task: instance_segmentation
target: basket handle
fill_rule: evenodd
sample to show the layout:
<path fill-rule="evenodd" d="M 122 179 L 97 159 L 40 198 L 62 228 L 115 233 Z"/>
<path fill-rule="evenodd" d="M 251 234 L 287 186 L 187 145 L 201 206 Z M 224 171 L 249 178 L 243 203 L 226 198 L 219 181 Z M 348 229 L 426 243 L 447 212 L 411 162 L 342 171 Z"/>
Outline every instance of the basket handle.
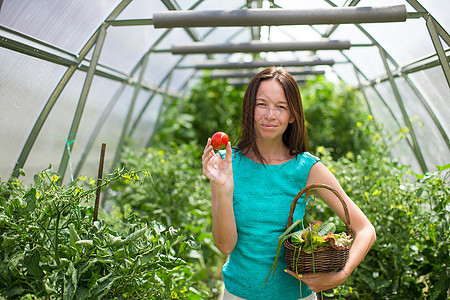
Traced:
<path fill-rule="evenodd" d="M 337 196 L 341 203 L 344 209 L 345 217 L 347 221 L 345 225 L 346 225 L 346 233 L 351 235 L 352 231 L 349 214 L 348 210 L 347 205 L 341 195 L 332 187 L 328 185 L 324 184 L 313 184 L 306 187 L 299 192 L 293 201 L 290 208 L 290 212 L 287 224 L 287 228 L 288 228 L 292 225 L 293 221 L 293 214 L 295 210 L 297 203 L 301 196 L 307 192 L 308 191 L 313 189 L 324 188 L 329 190 L 335 194 Z M 307 199 L 305 197 L 305 203 Z"/>

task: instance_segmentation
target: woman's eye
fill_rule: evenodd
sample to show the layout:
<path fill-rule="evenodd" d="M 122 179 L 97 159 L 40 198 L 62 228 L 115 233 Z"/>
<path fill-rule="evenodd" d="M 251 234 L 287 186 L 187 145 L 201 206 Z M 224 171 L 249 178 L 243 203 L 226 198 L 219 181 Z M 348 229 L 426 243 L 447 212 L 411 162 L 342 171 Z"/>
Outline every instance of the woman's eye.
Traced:
<path fill-rule="evenodd" d="M 279 109 L 285 110 L 287 108 L 284 106 L 278 106 Z"/>

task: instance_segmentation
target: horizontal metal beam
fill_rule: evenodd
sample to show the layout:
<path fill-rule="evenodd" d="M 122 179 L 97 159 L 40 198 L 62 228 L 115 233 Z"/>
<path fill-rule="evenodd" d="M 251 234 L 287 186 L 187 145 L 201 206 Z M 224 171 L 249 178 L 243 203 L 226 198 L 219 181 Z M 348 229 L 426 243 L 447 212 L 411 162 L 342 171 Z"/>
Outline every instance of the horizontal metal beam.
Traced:
<path fill-rule="evenodd" d="M 282 67 L 295 66 L 310 66 L 327 65 L 331 66 L 335 63 L 334 60 L 312 60 L 308 61 L 259 61 L 236 63 L 222 62 L 212 61 L 208 61 L 198 64 L 194 66 L 181 66 L 177 68 L 184 68 L 207 69 L 239 69 L 258 68 L 274 66 Z"/>
<path fill-rule="evenodd" d="M 66 66 L 76 65 L 80 64 L 76 55 L 67 52 L 59 49 L 56 47 L 20 33 L 3 26 L 0 26 L 0 46 L 17 52 L 58 64 Z"/>
<path fill-rule="evenodd" d="M 153 25 L 153 19 L 124 19 L 120 20 L 107 20 L 104 22 L 112 26 L 142 26 Z"/>
<path fill-rule="evenodd" d="M 246 78 L 253 77 L 259 73 L 256 72 L 238 72 L 234 73 L 214 73 L 209 76 L 212 78 Z M 311 70 L 293 71 L 285 70 L 287 71 L 292 75 L 322 75 L 326 72 L 322 70 Z"/>
<path fill-rule="evenodd" d="M 266 26 L 289 25 L 307 25 L 330 24 L 351 24 L 393 22 L 402 22 L 406 21 L 407 14 L 405 5 L 394 5 L 396 6 L 372 7 L 342 7 L 307 9 L 251 9 L 229 10 L 214 10 L 172 11 L 153 12 L 153 24 L 155 28 L 193 27 L 246 26 Z"/>
<path fill-rule="evenodd" d="M 439 66 L 440 66 L 440 62 L 436 54 L 430 56 L 416 61 L 398 68 L 392 71 L 392 76 L 395 78 L 400 77 L 403 75 L 407 75 Z M 388 75 L 383 75 L 378 77 L 369 80 L 363 81 L 363 85 L 375 85 L 379 83 L 384 82 L 388 80 Z M 446 50 L 446 59 L 449 64 L 450 62 L 450 50 Z"/>
<path fill-rule="evenodd" d="M 172 45 L 171 50 L 172 54 L 196 54 L 219 53 L 234 53 L 238 52 L 249 53 L 267 52 L 288 51 L 299 51 L 332 50 L 341 50 L 350 49 L 351 45 L 350 41 L 327 40 L 323 41 L 291 42 L 268 42 L 254 41 L 243 43 L 214 43 L 202 42 L 178 44 Z"/>

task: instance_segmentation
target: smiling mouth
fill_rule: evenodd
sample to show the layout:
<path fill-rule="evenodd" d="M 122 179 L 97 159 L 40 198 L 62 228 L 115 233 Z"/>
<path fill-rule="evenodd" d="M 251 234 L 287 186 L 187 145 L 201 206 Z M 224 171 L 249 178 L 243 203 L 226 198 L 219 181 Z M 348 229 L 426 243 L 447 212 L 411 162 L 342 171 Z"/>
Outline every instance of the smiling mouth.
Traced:
<path fill-rule="evenodd" d="M 262 127 L 266 129 L 273 129 L 277 127 L 276 125 L 264 124 L 262 124 Z"/>

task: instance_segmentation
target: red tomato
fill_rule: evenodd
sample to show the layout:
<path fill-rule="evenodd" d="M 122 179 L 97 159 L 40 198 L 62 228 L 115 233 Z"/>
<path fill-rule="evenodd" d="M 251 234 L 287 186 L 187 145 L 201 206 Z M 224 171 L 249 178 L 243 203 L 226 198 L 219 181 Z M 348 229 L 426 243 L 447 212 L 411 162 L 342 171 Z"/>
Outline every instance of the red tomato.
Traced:
<path fill-rule="evenodd" d="M 226 145 L 229 141 L 229 138 L 227 134 L 223 132 L 216 132 L 211 138 L 211 145 L 212 145 L 214 149 L 218 150 L 225 149 Z"/>

